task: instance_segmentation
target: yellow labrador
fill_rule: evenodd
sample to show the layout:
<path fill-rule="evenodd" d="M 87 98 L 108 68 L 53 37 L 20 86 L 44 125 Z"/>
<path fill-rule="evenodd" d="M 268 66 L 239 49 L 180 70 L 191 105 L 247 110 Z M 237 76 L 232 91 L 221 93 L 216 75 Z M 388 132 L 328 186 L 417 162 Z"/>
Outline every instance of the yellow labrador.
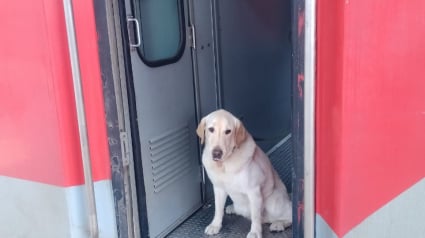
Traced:
<path fill-rule="evenodd" d="M 205 145 L 202 156 L 202 162 L 213 185 L 215 201 L 215 214 L 213 220 L 205 229 L 205 233 L 209 235 L 217 234 L 221 229 L 225 203 L 228 195 L 234 203 L 226 207 L 225 213 L 241 215 L 251 220 L 251 229 L 246 238 L 262 238 L 262 223 L 271 223 L 270 231 L 282 231 L 292 223 L 292 205 L 285 186 L 272 166 L 266 154 L 258 147 L 253 139 L 243 126 L 242 122 L 230 113 L 224 110 L 218 110 L 211 113 L 202 119 L 197 129 L 197 134 Z"/>

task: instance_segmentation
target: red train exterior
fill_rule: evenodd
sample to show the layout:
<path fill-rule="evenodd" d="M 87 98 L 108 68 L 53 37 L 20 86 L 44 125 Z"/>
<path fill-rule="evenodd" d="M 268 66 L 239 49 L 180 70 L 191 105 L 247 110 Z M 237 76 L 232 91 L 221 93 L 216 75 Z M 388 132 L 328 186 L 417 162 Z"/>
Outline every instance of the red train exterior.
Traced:
<path fill-rule="evenodd" d="M 335 0 L 317 0 L 316 36 L 315 159 L 315 237 L 425 237 L 425 179 L 425 45 L 425 0 L 398 1 Z M 62 1 L 52 0 L 34 0 L 30 1 L 1 1 L 0 6 L 0 141 L 0 237 L 87 237 L 89 221 L 85 213 L 84 180 L 67 36 Z M 119 237 L 111 181 L 111 171 L 105 111 L 93 1 L 75 0 L 73 4 L 90 151 L 100 237 Z"/>
<path fill-rule="evenodd" d="M 0 122 L 0 149 L 2 156 L 0 163 L 1 198 L 0 213 L 0 237 L 85 237 L 87 219 L 85 213 L 84 182 L 76 112 L 63 6 L 62 1 L 38 0 L 21 2 L 15 1 L 3 1 L 0 5 L 0 27 L 2 31 L 0 39 Z M 116 237 L 114 208 L 111 186 L 111 176 L 106 127 L 99 63 L 95 21 L 92 1 L 74 1 L 74 10 L 85 99 L 87 125 L 93 177 L 98 200 L 99 222 L 102 237 Z"/>
<path fill-rule="evenodd" d="M 342 1 L 318 0 L 317 51 L 316 144 L 316 212 L 318 216 L 316 222 L 316 233 L 328 237 L 425 237 L 425 229 L 416 222 L 424 219 L 420 214 L 424 207 L 419 201 L 425 198 L 424 187 L 425 165 L 425 82 L 424 78 L 425 48 L 422 43 L 425 36 L 425 2 L 420 0 L 405 1 Z"/>

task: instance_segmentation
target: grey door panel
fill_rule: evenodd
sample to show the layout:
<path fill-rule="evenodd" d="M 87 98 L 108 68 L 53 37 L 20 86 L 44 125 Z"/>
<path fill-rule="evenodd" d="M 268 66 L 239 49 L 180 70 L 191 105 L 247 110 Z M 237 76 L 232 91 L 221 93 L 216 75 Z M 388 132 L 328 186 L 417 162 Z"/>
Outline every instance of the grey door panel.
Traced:
<path fill-rule="evenodd" d="M 131 49 L 131 59 L 140 142 L 146 199 L 146 208 L 150 237 L 162 237 L 201 206 L 201 171 L 198 157 L 197 138 L 195 133 L 196 121 L 195 104 L 191 50 L 183 40 L 182 45 L 183 49 L 176 50 L 177 58 L 161 61 L 161 56 L 174 56 L 168 53 L 136 49 Z M 143 44 L 143 39 L 153 38 L 155 34 L 161 37 L 165 35 L 157 32 L 150 32 L 141 20 L 147 22 L 146 15 L 136 17 L 140 20 L 141 29 L 146 29 L 141 32 L 142 47 L 149 47 Z M 159 14 L 163 6 L 151 7 L 157 3 L 164 5 L 173 1 L 144 1 Z M 179 32 L 185 37 L 187 17 L 187 6 L 184 6 L 183 25 L 183 32 Z M 126 5 L 127 16 L 133 16 L 137 12 L 130 8 L 131 2 L 127 0 Z M 149 24 L 153 24 L 158 19 L 152 18 Z M 151 62 L 161 62 L 153 67 Z M 152 39 L 150 44 L 159 43 Z M 154 60 L 142 59 L 143 56 Z M 167 7 L 167 12 L 174 8 Z M 176 44 L 168 44 L 169 48 Z M 154 30 L 167 29 L 167 27 Z M 143 10 L 138 13 L 143 15 Z M 168 51 L 173 53 L 173 48 Z M 137 1 L 134 6 L 138 6 Z"/>

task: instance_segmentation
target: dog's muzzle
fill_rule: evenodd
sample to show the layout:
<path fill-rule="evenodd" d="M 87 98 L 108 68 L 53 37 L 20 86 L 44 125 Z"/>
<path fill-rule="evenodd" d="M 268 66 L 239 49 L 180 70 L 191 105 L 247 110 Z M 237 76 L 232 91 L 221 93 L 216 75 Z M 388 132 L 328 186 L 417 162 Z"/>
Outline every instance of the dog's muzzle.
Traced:
<path fill-rule="evenodd" d="M 213 160 L 216 161 L 221 160 L 221 159 L 223 155 L 223 151 L 219 148 L 217 147 L 213 149 L 212 154 Z"/>

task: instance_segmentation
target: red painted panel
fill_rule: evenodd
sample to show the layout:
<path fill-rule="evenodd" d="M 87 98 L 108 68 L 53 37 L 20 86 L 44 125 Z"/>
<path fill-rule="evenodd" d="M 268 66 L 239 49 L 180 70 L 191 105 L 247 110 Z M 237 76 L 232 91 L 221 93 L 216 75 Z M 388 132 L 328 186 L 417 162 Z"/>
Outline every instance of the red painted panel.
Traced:
<path fill-rule="evenodd" d="M 19 178 L 60 185 L 66 184 L 68 179 L 63 175 L 71 171 L 73 177 L 81 179 L 78 140 L 75 111 L 67 48 L 63 14 L 57 10 L 61 8 L 60 1 L 25 1 L 25 3 L 18 1 L 2 1 L 0 5 L 0 28 L 2 32 L 0 39 L 0 132 L 0 148 L 2 155 L 0 162 L 0 174 Z M 73 157 L 73 162 L 64 166 L 65 161 L 71 161 Z"/>
<path fill-rule="evenodd" d="M 317 5 L 318 9 L 317 14 L 318 21 L 317 36 L 317 62 L 316 127 L 316 184 L 317 188 L 316 199 L 316 208 L 318 213 L 334 228 L 339 220 L 340 192 L 340 185 L 338 179 L 340 176 L 340 160 L 342 153 L 342 88 L 343 36 L 343 1 L 325 0 L 320 0 Z"/>
<path fill-rule="evenodd" d="M 402 1 L 392 0 L 384 2 L 363 0 L 338 2 L 334 10 L 330 6 L 335 5 L 335 1 L 327 0 L 318 0 L 318 48 L 317 129 L 317 210 L 339 236 L 346 234 L 352 228 L 393 198 L 425 176 L 425 79 L 425 48 L 422 43 L 425 38 L 425 2 L 421 0 Z"/>
<path fill-rule="evenodd" d="M 31 1 L 4 1 L 0 3 L 0 28 L 2 32 L 0 39 L 0 149 L 2 155 L 0 162 L 0 175 L 8 176 L 57 185 L 66 186 L 82 184 L 83 180 L 75 107 L 63 11 L 62 1 L 51 1 L 33 0 Z M 94 178 L 98 180 L 110 177 L 106 139 L 104 112 L 102 100 L 94 24 L 94 20 L 91 3 L 80 2 L 78 8 L 88 7 L 84 11 L 85 25 L 79 24 L 78 34 L 82 42 L 80 49 L 82 61 L 82 75 L 86 92 L 86 97 L 90 143 L 93 159 Z M 86 33 L 92 31 L 91 35 Z"/>
<path fill-rule="evenodd" d="M 85 104 L 89 137 L 89 141 L 94 180 L 99 180 L 111 178 L 110 169 L 109 150 L 107 142 L 106 124 L 102 84 L 100 70 L 100 64 L 98 52 L 97 35 L 95 21 L 93 1 L 83 0 L 74 0 L 74 7 L 75 23 L 80 63 L 80 67 L 83 83 L 83 88 L 85 100 Z"/>

